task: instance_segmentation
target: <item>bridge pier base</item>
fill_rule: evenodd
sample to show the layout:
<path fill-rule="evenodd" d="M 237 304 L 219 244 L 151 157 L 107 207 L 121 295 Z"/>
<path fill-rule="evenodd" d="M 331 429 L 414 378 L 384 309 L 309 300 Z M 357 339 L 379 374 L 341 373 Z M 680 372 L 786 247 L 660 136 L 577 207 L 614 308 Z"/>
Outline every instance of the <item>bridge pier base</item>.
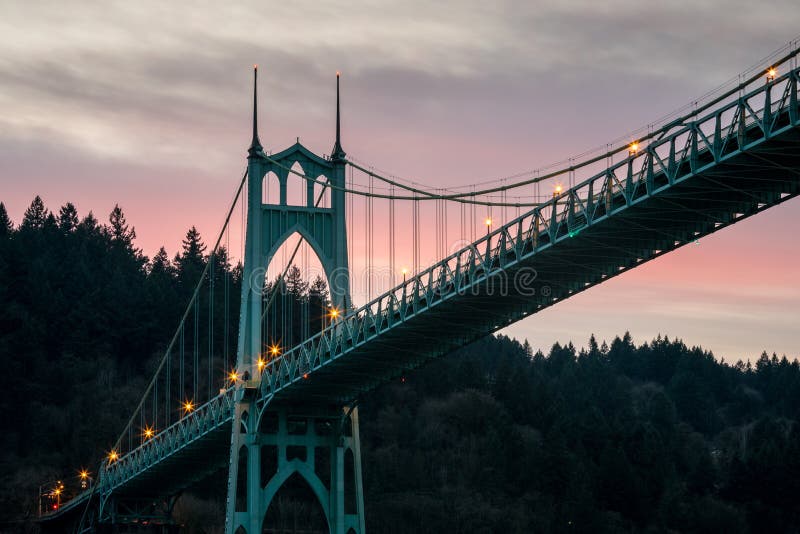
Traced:
<path fill-rule="evenodd" d="M 243 400 L 239 402 L 232 432 L 225 531 L 229 534 L 275 534 L 300 530 L 307 532 L 329 532 L 333 534 L 361 534 L 365 533 L 363 494 L 357 408 L 304 405 L 269 405 L 260 409 L 255 402 Z"/>

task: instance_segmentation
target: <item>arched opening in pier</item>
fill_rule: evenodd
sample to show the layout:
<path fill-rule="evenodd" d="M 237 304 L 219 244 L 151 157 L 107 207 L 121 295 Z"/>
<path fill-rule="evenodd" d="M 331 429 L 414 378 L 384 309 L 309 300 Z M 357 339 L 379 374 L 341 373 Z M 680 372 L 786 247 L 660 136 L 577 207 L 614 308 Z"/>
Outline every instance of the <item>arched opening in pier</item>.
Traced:
<path fill-rule="evenodd" d="M 329 529 L 324 510 L 316 495 L 310 486 L 299 473 L 295 472 L 283 484 L 272 500 L 266 513 L 262 527 L 262 534 L 286 534 L 300 532 L 307 534 L 327 534 Z"/>
<path fill-rule="evenodd" d="M 301 234 L 295 230 L 281 245 L 275 252 L 267 268 L 265 283 L 265 305 L 271 300 L 271 304 L 264 314 L 264 341 L 267 352 L 275 348 L 275 356 L 309 338 L 326 326 L 328 321 L 329 290 L 326 274 L 318 254 L 305 238 L 301 238 Z M 283 272 L 287 272 L 280 281 Z M 291 266 L 286 269 L 291 259 Z"/>

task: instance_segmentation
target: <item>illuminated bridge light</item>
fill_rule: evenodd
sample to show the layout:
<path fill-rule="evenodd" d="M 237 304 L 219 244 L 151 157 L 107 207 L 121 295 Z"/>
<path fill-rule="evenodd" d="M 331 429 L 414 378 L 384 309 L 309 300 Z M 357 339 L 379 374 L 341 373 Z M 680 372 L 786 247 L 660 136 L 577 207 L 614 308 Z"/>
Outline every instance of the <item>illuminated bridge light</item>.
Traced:
<path fill-rule="evenodd" d="M 145 439 L 150 439 L 155 435 L 155 431 L 152 427 L 148 426 L 146 427 L 145 427 L 142 434 Z"/>
<path fill-rule="evenodd" d="M 112 449 L 108 454 L 108 463 L 110 464 L 118 460 L 119 459 L 119 455 L 117 451 Z"/>
<path fill-rule="evenodd" d="M 331 319 L 335 319 L 339 317 L 340 312 L 337 308 L 333 307 L 332 306 L 329 312 L 329 315 Z"/>
<path fill-rule="evenodd" d="M 239 380 L 239 376 L 235 369 L 234 370 L 230 372 L 228 377 L 230 381 L 235 383 L 236 382 Z"/>
<path fill-rule="evenodd" d="M 188 400 L 184 402 L 182 406 L 185 413 L 189 413 L 193 411 L 195 407 L 192 401 Z"/>
<path fill-rule="evenodd" d="M 89 477 L 89 473 L 88 471 L 84 469 L 79 472 L 79 476 L 81 480 L 87 480 Z"/>
<path fill-rule="evenodd" d="M 767 81 L 773 81 L 776 79 L 778 72 L 777 74 L 777 69 L 774 67 L 770 67 L 767 71 L 766 75 Z"/>
<path fill-rule="evenodd" d="M 263 371 L 264 367 L 266 366 L 266 362 L 263 358 L 259 358 L 257 362 L 258 369 L 259 371 Z"/>
<path fill-rule="evenodd" d="M 639 150 L 639 144 L 636 140 L 629 145 L 628 150 L 629 154 L 633 156 L 637 154 Z"/>
<path fill-rule="evenodd" d="M 275 357 L 281 354 L 280 346 L 276 344 L 272 344 L 269 349 L 269 352 L 272 357 Z M 335 315 L 332 310 L 331 314 L 335 317 Z M 338 314 L 338 311 L 335 312 Z"/>

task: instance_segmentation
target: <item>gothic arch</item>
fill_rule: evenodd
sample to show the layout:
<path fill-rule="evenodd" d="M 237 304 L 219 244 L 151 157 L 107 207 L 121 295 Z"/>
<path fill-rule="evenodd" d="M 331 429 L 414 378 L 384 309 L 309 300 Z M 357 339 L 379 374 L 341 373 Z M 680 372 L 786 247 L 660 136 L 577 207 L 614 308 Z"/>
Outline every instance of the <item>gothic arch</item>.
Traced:
<path fill-rule="evenodd" d="M 308 229 L 304 225 L 297 223 L 289 228 L 273 243 L 272 248 L 265 254 L 264 270 L 267 271 L 281 247 L 289 241 L 296 234 L 302 237 L 316 257 L 324 273 L 329 290 L 332 286 L 333 271 L 335 270 L 335 259 L 329 257 L 325 254 L 323 245 L 316 240 Z M 269 281 L 265 278 L 262 284 L 266 284 Z M 313 280 L 306 280 L 310 283 Z"/>
<path fill-rule="evenodd" d="M 307 463 L 295 459 L 286 463 L 283 468 L 279 470 L 263 489 L 261 496 L 262 501 L 265 505 L 264 517 L 262 517 L 262 530 L 271 506 L 276 496 L 280 490 L 289 479 L 294 476 L 298 477 L 310 488 L 322 510 L 326 523 L 330 526 L 330 514 L 328 498 L 329 498 L 328 490 L 317 476 L 309 467 Z"/>

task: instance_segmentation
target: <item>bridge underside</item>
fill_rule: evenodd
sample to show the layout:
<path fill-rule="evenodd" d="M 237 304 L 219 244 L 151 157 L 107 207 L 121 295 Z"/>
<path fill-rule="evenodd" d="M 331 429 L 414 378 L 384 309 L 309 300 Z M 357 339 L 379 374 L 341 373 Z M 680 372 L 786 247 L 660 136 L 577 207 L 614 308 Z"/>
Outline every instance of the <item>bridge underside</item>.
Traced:
<path fill-rule="evenodd" d="M 176 494 L 187 488 L 201 486 L 209 477 L 228 465 L 228 454 L 230 446 L 231 425 L 230 421 L 221 425 L 201 438 L 188 443 L 183 449 L 166 457 L 159 462 L 157 469 L 145 470 L 114 491 L 115 495 L 122 497 L 146 497 L 159 498 Z M 216 486 L 220 485 L 217 479 Z"/>
<path fill-rule="evenodd" d="M 670 184 L 666 175 L 656 176 L 647 195 L 642 184 L 639 199 L 635 193 L 627 201 L 622 193 L 616 194 L 604 212 L 587 225 L 570 234 L 567 224 L 560 228 L 552 246 L 541 247 L 534 251 L 530 240 L 522 249 L 517 262 L 512 251 L 509 265 L 461 294 L 451 292 L 416 316 L 411 309 L 405 317 L 360 346 L 356 346 L 313 370 L 307 377 L 275 391 L 273 398 L 293 402 L 349 402 L 380 384 L 534 313 L 636 266 L 796 196 L 800 191 L 800 132 L 794 127 L 762 144 L 715 163 L 709 153 L 701 154 L 696 171 Z M 536 273 L 535 281 L 520 288 L 514 277 L 532 268 Z"/>

